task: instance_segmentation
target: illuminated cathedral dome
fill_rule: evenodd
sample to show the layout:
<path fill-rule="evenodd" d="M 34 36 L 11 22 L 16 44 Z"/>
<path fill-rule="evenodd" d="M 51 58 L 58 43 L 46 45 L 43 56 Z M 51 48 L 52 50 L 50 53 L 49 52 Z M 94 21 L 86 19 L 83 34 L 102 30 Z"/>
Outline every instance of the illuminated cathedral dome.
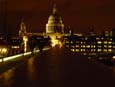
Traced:
<path fill-rule="evenodd" d="M 56 14 L 51 14 L 53 15 L 50 15 L 48 20 L 48 24 L 52 24 L 53 22 L 53 24 L 62 23 L 62 20 L 60 16 Z"/>
<path fill-rule="evenodd" d="M 64 29 L 63 31 L 64 28 L 64 25 L 63 25 L 61 17 L 58 15 L 56 5 L 54 5 L 53 12 L 49 17 L 48 19 L 48 23 L 46 25 L 46 33 L 63 33 Z"/>

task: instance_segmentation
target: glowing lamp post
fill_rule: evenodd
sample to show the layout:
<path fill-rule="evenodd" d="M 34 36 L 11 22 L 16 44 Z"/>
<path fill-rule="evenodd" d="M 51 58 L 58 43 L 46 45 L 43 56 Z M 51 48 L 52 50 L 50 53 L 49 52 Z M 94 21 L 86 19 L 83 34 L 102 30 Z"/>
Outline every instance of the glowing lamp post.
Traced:
<path fill-rule="evenodd" d="M 24 48 L 24 52 L 27 52 L 27 47 L 28 37 L 27 36 L 23 36 Z"/>

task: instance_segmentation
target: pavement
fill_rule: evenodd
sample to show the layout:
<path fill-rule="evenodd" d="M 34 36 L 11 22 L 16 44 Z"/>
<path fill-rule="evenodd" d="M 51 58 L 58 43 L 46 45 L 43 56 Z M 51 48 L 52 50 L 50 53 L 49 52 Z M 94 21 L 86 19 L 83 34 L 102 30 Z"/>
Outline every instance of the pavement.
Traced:
<path fill-rule="evenodd" d="M 31 57 L 25 60 L 21 63 L 6 72 L 5 72 L 2 74 L 0 74 L 0 87 L 115 87 L 115 72 L 107 66 L 105 66 L 105 65 L 88 59 L 86 56 L 74 53 L 63 47 L 61 48 L 57 46 L 55 47 L 54 47 L 49 50 L 43 51 L 42 53 L 34 54 L 36 55 L 31 55 Z"/>

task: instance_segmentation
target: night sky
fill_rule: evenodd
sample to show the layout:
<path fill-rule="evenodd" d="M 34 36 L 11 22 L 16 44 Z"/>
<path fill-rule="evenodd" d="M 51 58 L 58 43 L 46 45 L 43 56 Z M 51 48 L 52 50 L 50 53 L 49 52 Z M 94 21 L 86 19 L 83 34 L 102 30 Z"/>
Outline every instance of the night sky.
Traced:
<path fill-rule="evenodd" d="M 61 16 L 66 28 L 69 26 L 71 26 L 74 30 L 75 32 L 79 32 L 83 33 L 88 31 L 88 29 L 90 26 L 94 26 L 95 27 L 95 31 L 98 33 L 102 32 L 104 30 L 111 30 L 112 27 L 115 27 L 115 0 L 57 0 L 56 3 L 57 3 L 58 11 Z M 18 33 L 20 20 L 21 20 L 21 17 L 23 17 L 26 25 L 27 25 L 27 31 L 30 32 L 41 32 L 45 31 L 45 25 L 50 14 L 51 14 L 54 1 L 55 0 L 7 0 L 7 29 L 14 33 Z M 1 7 L 0 9 L 0 14 L 1 12 Z M 0 0 L 1 1 L 3 0 Z"/>

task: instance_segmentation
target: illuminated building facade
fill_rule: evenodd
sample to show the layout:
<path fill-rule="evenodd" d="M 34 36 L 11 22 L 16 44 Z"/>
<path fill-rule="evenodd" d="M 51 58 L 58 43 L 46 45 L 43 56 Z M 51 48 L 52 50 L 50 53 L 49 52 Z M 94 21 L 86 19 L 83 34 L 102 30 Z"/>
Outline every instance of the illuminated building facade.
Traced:
<path fill-rule="evenodd" d="M 76 35 L 65 36 L 64 39 L 65 46 L 70 49 L 70 50 L 75 52 L 89 54 L 104 53 L 108 53 L 115 52 L 115 41 L 113 36 L 111 36 L 111 33 L 107 33 L 107 31 L 104 35 L 96 36 L 97 35 L 93 36 L 89 35 L 90 36 L 84 36 L 86 35 L 82 36 L 84 35 L 80 36 Z"/>

